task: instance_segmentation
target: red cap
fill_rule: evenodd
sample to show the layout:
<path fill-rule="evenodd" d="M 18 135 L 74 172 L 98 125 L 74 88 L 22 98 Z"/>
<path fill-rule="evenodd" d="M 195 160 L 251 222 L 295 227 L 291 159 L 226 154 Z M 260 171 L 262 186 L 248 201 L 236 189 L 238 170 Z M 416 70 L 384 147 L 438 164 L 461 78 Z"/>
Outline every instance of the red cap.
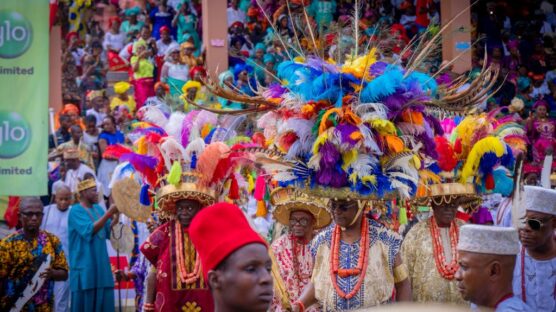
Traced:
<path fill-rule="evenodd" d="M 189 228 L 189 235 L 200 257 L 204 276 L 206 280 L 209 271 L 214 269 L 226 258 L 235 251 L 246 245 L 255 243 L 264 245 L 268 248 L 266 243 L 261 236 L 252 229 L 247 220 L 243 212 L 235 205 L 228 203 L 218 203 L 202 209 L 193 219 Z"/>
<path fill-rule="evenodd" d="M 170 28 L 168 26 L 164 25 L 165 26 L 160 27 L 159 31 L 160 33 L 164 32 L 168 32 L 168 33 L 170 32 Z"/>

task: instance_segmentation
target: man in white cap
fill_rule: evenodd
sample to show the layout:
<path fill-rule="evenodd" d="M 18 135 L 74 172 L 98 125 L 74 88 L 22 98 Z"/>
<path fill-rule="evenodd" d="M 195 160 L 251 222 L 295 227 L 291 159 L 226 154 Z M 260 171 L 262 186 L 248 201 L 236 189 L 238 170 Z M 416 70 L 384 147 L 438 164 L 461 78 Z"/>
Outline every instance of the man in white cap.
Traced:
<path fill-rule="evenodd" d="M 526 214 L 523 227 L 519 229 L 519 237 L 522 247 L 518 255 L 514 273 L 513 288 L 514 293 L 519 297 L 534 311 L 556 311 L 556 244 L 554 238 L 554 232 L 556 228 L 556 190 L 533 186 L 525 186 L 524 193 Z"/>
<path fill-rule="evenodd" d="M 532 311 L 524 302 L 513 294 L 512 287 L 513 272 L 519 248 L 518 233 L 514 228 L 505 228 L 481 225 L 468 225 L 461 226 L 458 246 L 459 268 L 455 276 L 459 290 L 463 298 L 477 306 L 492 309 L 496 311 Z"/>

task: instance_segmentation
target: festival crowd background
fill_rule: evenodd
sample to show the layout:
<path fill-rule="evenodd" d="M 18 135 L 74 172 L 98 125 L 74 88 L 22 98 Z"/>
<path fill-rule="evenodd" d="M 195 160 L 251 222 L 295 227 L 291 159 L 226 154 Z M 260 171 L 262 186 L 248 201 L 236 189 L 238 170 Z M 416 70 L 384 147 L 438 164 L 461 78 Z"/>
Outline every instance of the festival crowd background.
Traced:
<path fill-rule="evenodd" d="M 221 109 L 238 109 L 243 105 L 213 96 L 200 81 L 206 74 L 204 67 L 205 46 L 202 41 L 201 0 L 80 0 L 58 2 L 57 24 L 61 25 L 64 38 L 62 78 L 64 108 L 54 115 L 55 132 L 49 136 L 50 160 L 49 195 L 43 197 L 44 206 L 51 204 L 52 195 L 64 184 L 75 193 L 78 181 L 91 176 L 97 179 L 105 208 L 111 189 L 110 176 L 119 161 L 103 156 L 107 146 L 125 143 L 133 122 L 141 118 L 142 107 L 155 106 L 168 116 L 171 111 L 189 109 L 183 97 L 200 104 Z M 480 1 L 472 8 L 470 33 L 475 44 L 472 50 L 472 69 L 466 74 L 473 77 L 486 62 L 500 67 L 499 80 L 494 90 L 498 90 L 481 108 L 489 112 L 497 107 L 508 106 L 511 114 L 519 115 L 526 128 L 530 143 L 527 157 L 526 180 L 528 184 L 538 184 L 541 165 L 546 153 L 551 154 L 556 142 L 556 17 L 553 1 L 500 1 Z M 263 10 L 252 0 L 231 0 L 227 12 L 228 19 L 229 69 L 219 74 L 219 83 L 252 95 L 257 85 L 268 86 L 273 80 L 277 65 L 287 57 L 280 42 L 275 40 L 264 12 L 268 14 L 282 38 L 288 43 L 298 39 L 302 46 L 308 46 L 308 38 L 298 33 L 294 33 L 284 0 L 258 0 Z M 360 42 L 355 42 L 349 20 L 354 8 L 354 0 L 289 0 L 294 5 L 304 4 L 314 29 L 325 30 L 332 25 L 338 25 L 343 32 L 329 35 L 330 40 L 338 39 L 339 44 L 364 46 L 380 30 L 386 29 L 391 36 L 391 45 L 383 50 L 396 60 L 412 38 L 427 28 L 438 27 L 441 21 L 440 0 L 363 0 L 361 23 L 366 28 Z M 449 81 L 458 76 L 438 58 L 426 65 L 432 74 L 443 68 L 438 81 Z M 10 227 L 17 226 L 17 216 L 9 208 L 3 222 Z M 335 59 L 334 46 L 326 54 Z M 71 154 L 66 151 L 77 149 L 78 155 Z M 493 222 L 492 217 L 486 216 L 486 222 Z M 18 201 L 10 198 L 10 206 Z"/>

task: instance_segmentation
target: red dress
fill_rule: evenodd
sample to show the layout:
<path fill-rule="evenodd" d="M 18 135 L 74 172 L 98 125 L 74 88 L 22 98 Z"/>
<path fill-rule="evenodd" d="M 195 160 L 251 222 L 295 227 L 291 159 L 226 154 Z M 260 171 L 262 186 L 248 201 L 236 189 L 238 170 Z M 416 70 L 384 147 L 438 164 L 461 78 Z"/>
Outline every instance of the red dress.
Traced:
<path fill-rule="evenodd" d="M 213 303 L 213 299 L 209 289 L 202 276 L 193 284 L 188 285 L 181 282 L 178 276 L 178 269 L 176 253 L 176 249 L 177 241 L 175 233 L 176 227 L 176 221 L 171 221 L 164 224 L 155 230 L 142 245 L 140 249 L 150 263 L 157 269 L 156 284 L 156 292 L 155 307 L 156 311 L 203 312 L 211 312 L 214 310 Z M 182 251 L 187 259 L 195 259 L 196 252 L 190 242 L 187 233 L 184 233 L 184 247 Z M 188 261 L 187 266 L 187 272 L 192 272 L 194 269 L 195 261 Z"/>

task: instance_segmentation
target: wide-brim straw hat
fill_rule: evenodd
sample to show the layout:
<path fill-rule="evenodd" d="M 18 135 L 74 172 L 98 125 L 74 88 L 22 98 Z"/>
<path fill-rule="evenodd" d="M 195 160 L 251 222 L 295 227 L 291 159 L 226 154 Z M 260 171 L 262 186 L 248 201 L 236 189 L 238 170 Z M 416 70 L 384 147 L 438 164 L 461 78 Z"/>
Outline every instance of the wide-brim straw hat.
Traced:
<path fill-rule="evenodd" d="M 274 208 L 272 213 L 275 219 L 280 223 L 289 227 L 290 214 L 295 211 L 304 211 L 309 213 L 315 218 L 315 229 L 320 229 L 330 224 L 332 219 L 330 212 L 328 210 L 328 199 L 311 196 L 295 188 L 288 187 L 286 188 L 278 188 L 273 191 L 270 196 L 270 201 Z"/>
<path fill-rule="evenodd" d="M 112 188 L 112 196 L 119 211 L 131 219 L 141 222 L 146 222 L 151 215 L 151 207 L 143 205 L 139 202 L 141 188 L 140 184 L 135 179 L 128 177 L 115 182 Z"/>
<path fill-rule="evenodd" d="M 441 183 L 437 184 L 428 185 L 425 196 L 417 198 L 417 203 L 429 206 L 433 204 L 439 206 L 452 204 L 456 204 L 464 208 L 473 208 L 479 205 L 482 201 L 482 197 L 478 195 L 473 184 L 468 183 L 464 184 L 460 183 Z"/>
<path fill-rule="evenodd" d="M 214 204 L 216 200 L 216 191 L 199 183 L 200 175 L 193 173 L 183 174 L 181 183 L 176 185 L 172 184 L 168 184 L 160 188 L 157 194 L 157 198 L 158 208 L 162 211 L 168 214 L 175 214 L 176 202 L 180 200 L 193 200 L 200 203 L 201 207 L 205 207 Z"/>

